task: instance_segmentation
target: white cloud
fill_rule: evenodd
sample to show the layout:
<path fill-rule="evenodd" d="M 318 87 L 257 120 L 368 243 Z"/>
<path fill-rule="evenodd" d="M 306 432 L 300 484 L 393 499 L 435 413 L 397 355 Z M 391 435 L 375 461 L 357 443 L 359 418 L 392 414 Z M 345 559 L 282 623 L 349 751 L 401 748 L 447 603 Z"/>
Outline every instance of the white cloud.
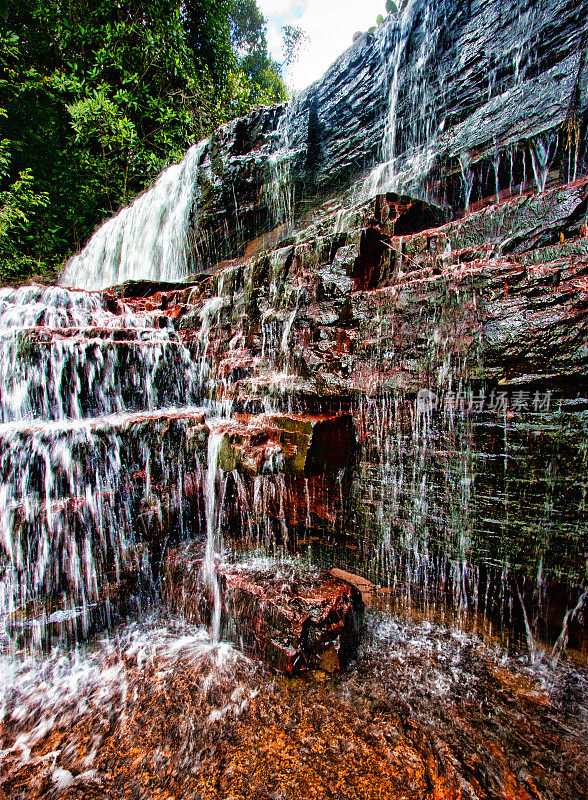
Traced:
<path fill-rule="evenodd" d="M 281 62 L 283 59 L 283 37 L 282 39 L 281 31 L 273 21 L 269 21 L 268 24 L 267 34 L 268 48 L 272 56 L 276 61 Z"/>
<path fill-rule="evenodd" d="M 289 71 L 286 77 L 289 84 L 296 90 L 301 90 L 320 77 L 344 50 L 348 48 L 356 31 L 364 31 L 375 24 L 378 14 L 386 15 L 384 0 L 294 0 L 258 0 L 258 5 L 268 20 L 268 43 L 273 57 L 278 61 L 283 61 L 283 53 L 281 49 L 281 30 L 284 24 L 299 25 L 308 35 L 310 40 L 299 60 Z"/>

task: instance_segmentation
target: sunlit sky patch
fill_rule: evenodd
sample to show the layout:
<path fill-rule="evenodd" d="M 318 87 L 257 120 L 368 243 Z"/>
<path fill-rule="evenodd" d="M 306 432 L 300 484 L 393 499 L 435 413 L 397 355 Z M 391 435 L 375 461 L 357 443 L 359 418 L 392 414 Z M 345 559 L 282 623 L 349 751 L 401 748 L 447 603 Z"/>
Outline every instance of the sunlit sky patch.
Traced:
<path fill-rule="evenodd" d="M 268 43 L 270 51 L 275 60 L 282 64 L 284 59 L 282 31 L 284 25 L 300 26 L 310 38 L 298 61 L 285 74 L 287 84 L 294 90 L 301 90 L 320 77 L 339 55 L 350 46 L 355 31 L 364 31 L 374 24 L 379 13 L 385 15 L 385 0 L 258 0 L 258 5 L 268 21 Z"/>

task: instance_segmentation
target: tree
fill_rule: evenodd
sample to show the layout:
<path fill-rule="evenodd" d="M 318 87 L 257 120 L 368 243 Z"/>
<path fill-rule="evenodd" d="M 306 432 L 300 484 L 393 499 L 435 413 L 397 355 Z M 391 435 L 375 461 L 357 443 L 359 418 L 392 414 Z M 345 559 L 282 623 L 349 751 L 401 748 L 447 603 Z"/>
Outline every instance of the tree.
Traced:
<path fill-rule="evenodd" d="M 17 179 L 0 193 L 0 258 L 3 273 L 8 280 L 17 278 L 22 271 L 34 270 L 37 266 L 31 259 L 19 252 L 18 241 L 28 235 L 32 217 L 37 209 L 45 207 L 49 201 L 46 193 L 35 192 L 32 170 L 28 169 L 19 173 Z M 11 156 L 8 150 L 9 142 L 3 139 L 0 143 L 0 179 L 9 176 Z M 0 117 L 6 117 L 6 111 L 0 108 Z"/>

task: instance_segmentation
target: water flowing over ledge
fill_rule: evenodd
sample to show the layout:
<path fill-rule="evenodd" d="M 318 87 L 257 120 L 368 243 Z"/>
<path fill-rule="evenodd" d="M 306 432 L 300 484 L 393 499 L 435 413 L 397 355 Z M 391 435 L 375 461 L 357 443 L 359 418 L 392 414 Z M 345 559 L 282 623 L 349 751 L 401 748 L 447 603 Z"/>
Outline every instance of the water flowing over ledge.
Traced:
<path fill-rule="evenodd" d="M 206 140 L 191 148 L 181 162 L 170 167 L 162 173 L 152 187 L 98 229 L 81 253 L 70 259 L 61 277 L 62 285 L 97 290 L 130 280 L 149 278 L 158 281 L 183 281 L 190 273 L 190 231 L 193 210 L 198 199 L 198 178 L 202 156 L 208 144 Z"/>
<path fill-rule="evenodd" d="M 588 457 L 588 271 L 585 65 L 580 44 L 588 22 L 571 3 L 410 1 L 402 13 L 356 41 L 320 81 L 285 107 L 259 110 L 220 129 L 101 229 L 67 266 L 60 286 L 0 290 L 0 615 L 6 634 L 0 637 L 0 789 L 14 797 L 117 795 L 238 798 L 332 796 L 445 800 L 472 797 L 575 800 L 586 786 L 587 680 L 586 474 Z"/>

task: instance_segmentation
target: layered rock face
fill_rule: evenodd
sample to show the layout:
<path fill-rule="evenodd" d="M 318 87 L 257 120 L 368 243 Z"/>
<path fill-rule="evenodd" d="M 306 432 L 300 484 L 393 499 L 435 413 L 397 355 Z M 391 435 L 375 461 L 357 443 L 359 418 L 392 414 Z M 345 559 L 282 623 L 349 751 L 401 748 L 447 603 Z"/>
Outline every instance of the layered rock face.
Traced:
<path fill-rule="evenodd" d="M 588 22 L 584 9 L 574 0 L 467 0 L 411 0 L 400 16 L 389 15 L 374 33 L 363 34 L 332 66 L 323 77 L 285 106 L 261 109 L 220 128 L 210 139 L 190 149 L 183 162 L 165 171 L 152 189 L 103 227 L 67 268 L 61 282 L 70 287 L 101 288 L 130 279 L 182 280 L 227 258 L 241 256 L 252 239 L 303 216 L 305 211 L 352 186 L 357 197 L 368 198 L 387 191 L 410 194 L 455 212 L 492 194 L 508 193 L 521 184 L 543 189 L 549 180 L 571 180 L 588 172 L 588 62 L 585 57 Z"/>
<path fill-rule="evenodd" d="M 244 641 L 277 641 L 272 630 L 258 635 L 225 595 L 234 553 L 297 554 L 323 566 L 361 574 L 388 591 L 392 606 L 450 607 L 464 615 L 480 613 L 528 640 L 533 636 L 585 648 L 586 519 L 585 512 L 588 279 L 585 37 L 588 23 L 575 2 L 514 3 L 411 0 L 403 12 L 356 41 L 323 78 L 286 107 L 261 109 L 222 128 L 162 175 L 153 188 L 104 226 L 66 269 L 62 281 L 101 291 L 29 288 L 1 295 L 3 476 L 17 475 L 24 499 L 14 490 L 0 508 L 8 539 L 3 568 L 7 610 L 48 593 L 52 601 L 67 596 L 67 614 L 101 603 L 99 584 L 123 585 L 129 571 L 148 582 L 159 577 L 167 549 L 187 539 L 207 539 L 203 576 L 195 565 L 196 607 L 203 577 L 217 616 L 231 617 Z M 305 638 L 281 640 L 282 664 L 319 663 L 326 639 L 311 657 Z M 254 575 L 244 590 L 251 603 L 259 581 L 270 607 L 278 602 L 268 576 Z M 329 595 L 331 579 L 324 574 L 313 589 L 317 598 Z"/>
<path fill-rule="evenodd" d="M 116 470 L 92 491 L 93 506 L 80 498 L 58 528 L 67 555 L 66 529 L 97 542 L 92 564 L 126 563 L 125 549 L 137 541 L 147 543 L 147 564 L 158 566 L 163 543 L 208 530 L 207 475 L 222 483 L 214 517 L 227 545 L 238 549 L 279 547 L 357 572 L 389 587 L 394 604 L 447 604 L 487 614 L 491 619 L 556 640 L 567 618 L 566 638 L 581 646 L 585 558 L 586 376 L 588 241 L 583 233 L 588 201 L 588 180 L 582 179 L 538 193 L 521 189 L 516 197 L 481 207 L 444 224 L 420 229 L 439 217 L 438 209 L 391 192 L 358 204 L 349 194 L 320 206 L 298 227 L 252 245 L 249 256 L 223 263 L 186 285 L 131 283 L 92 297 L 104 319 L 98 338 L 88 328 L 33 328 L 25 340 L 76 341 L 86 360 L 67 356 L 80 372 L 75 397 L 85 393 L 88 377 L 99 379 L 85 341 L 102 353 L 105 341 L 118 352 L 114 384 L 128 379 L 129 354 L 157 367 L 142 389 L 119 401 L 140 403 L 145 390 L 155 403 L 164 386 L 172 403 L 181 402 L 181 394 L 203 410 L 163 408 L 85 424 L 62 423 L 64 441 L 77 436 L 75 461 L 80 475 L 98 462 L 95 428 L 107 447 L 117 447 L 136 480 Z M 133 482 L 132 507 L 120 518 L 129 538 L 121 552 L 100 538 L 93 508 L 115 520 L 112 501 Z M 53 430 L 13 424 L 4 431 L 39 458 L 46 451 L 62 456 Z M 291 667 L 305 647 L 289 641 L 272 647 L 271 662 Z M 29 521 L 33 543 L 54 524 L 36 510 Z M 51 508 L 71 506 L 66 481 L 58 479 Z M 203 596 L 199 563 L 192 569 L 193 603 L 199 608 Z M 36 481 L 34 463 L 25 451 L 19 469 Z M 14 470 L 15 446 L 5 455 L 6 470 Z M 224 607 L 237 615 L 242 637 L 245 621 L 227 600 Z M 231 566 L 219 561 L 221 584 Z M 213 461 L 206 443 L 218 439 Z M 155 362 L 147 354 L 162 347 Z M 49 398 L 60 393 L 48 383 Z M 177 586 L 192 586 L 185 576 Z"/>
<path fill-rule="evenodd" d="M 237 255 L 245 240 L 295 216 L 311 205 L 353 185 L 357 194 L 366 197 L 385 191 L 405 192 L 455 209 L 526 182 L 542 188 L 551 176 L 570 180 L 588 171 L 588 63 L 585 56 L 588 21 L 578 2 L 546 2 L 475 0 L 411 1 L 401 16 L 389 16 L 374 33 L 365 34 L 338 59 L 322 79 L 303 92 L 287 107 L 259 112 L 225 127 L 213 136 L 203 158 L 199 181 L 203 194 L 196 207 L 196 264 L 211 265 L 223 255 Z"/>
<path fill-rule="evenodd" d="M 223 397 L 241 420 L 232 431 L 233 448 L 259 441 L 239 428 L 262 411 L 269 421 L 277 413 L 308 415 L 307 427 L 318 412 L 341 421 L 327 433 L 334 467 L 346 452 L 349 466 L 342 473 L 330 472 L 326 458 L 320 474 L 298 478 L 291 461 L 279 486 L 268 468 L 251 470 L 242 454 L 226 461 L 240 474 L 228 496 L 238 511 L 231 517 L 233 530 L 242 530 L 244 507 L 251 540 L 278 540 L 303 553 L 309 545 L 316 559 L 357 570 L 391 586 L 398 602 L 463 602 L 497 619 L 523 625 L 522 608 L 535 608 L 537 631 L 549 638 L 561 629 L 563 608 L 577 605 L 585 578 L 584 473 L 586 463 L 584 379 L 586 372 L 588 240 L 580 234 L 587 206 L 588 181 L 584 180 L 487 206 L 441 226 L 399 236 L 382 219 L 399 200 L 391 194 L 361 205 L 330 202 L 316 211 L 305 228 L 274 249 L 222 266 L 198 287 L 166 295 L 161 301 L 175 321 L 188 348 L 200 353 L 205 336 L 210 397 Z M 367 263 L 361 251 L 370 225 L 379 234 L 384 254 Z M 357 444 L 339 434 L 350 414 L 354 421 Z M 360 289 L 363 267 L 377 277 L 375 289 Z M 202 309 L 213 309 L 211 323 L 202 318 Z M 539 603 L 537 575 L 544 593 Z"/>

